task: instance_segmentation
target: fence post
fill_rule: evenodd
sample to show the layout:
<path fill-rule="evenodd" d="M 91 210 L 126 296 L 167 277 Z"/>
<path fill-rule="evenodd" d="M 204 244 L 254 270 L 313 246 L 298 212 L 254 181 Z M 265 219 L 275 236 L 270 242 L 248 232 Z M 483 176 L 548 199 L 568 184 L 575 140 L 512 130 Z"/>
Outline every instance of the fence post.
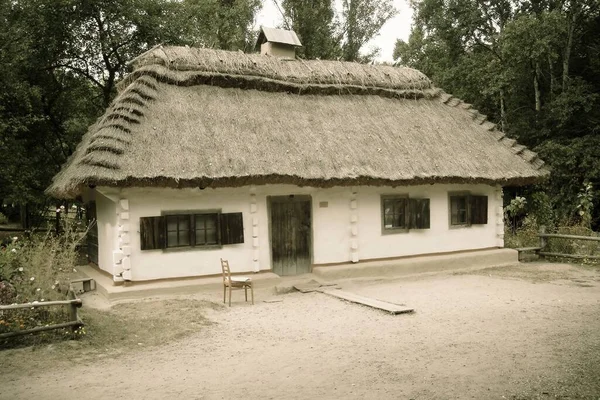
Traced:
<path fill-rule="evenodd" d="M 72 303 L 68 306 L 70 307 L 69 312 L 71 321 L 76 322 L 78 321 L 78 314 L 77 307 L 75 303 Z M 68 294 L 68 298 L 71 300 L 77 299 L 76 298 L 74 291 L 70 290 Z M 71 330 L 76 331 L 78 328 L 78 326 L 73 326 Z"/>
<path fill-rule="evenodd" d="M 540 246 L 541 250 L 539 251 L 543 252 L 545 247 L 547 243 L 547 239 L 545 237 L 541 236 L 539 236 Z M 540 229 L 539 233 L 541 234 L 545 234 L 546 232 L 546 227 L 542 225 L 541 227 L 540 225 Z M 543 257 L 542 255 L 541 257 Z"/>

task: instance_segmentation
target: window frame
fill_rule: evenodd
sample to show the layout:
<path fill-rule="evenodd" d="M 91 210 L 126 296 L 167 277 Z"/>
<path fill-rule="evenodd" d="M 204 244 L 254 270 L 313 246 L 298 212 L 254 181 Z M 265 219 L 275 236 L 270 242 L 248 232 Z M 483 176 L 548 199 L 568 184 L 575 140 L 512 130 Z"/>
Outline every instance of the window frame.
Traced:
<path fill-rule="evenodd" d="M 382 235 L 385 235 L 401 233 L 406 233 L 410 231 L 408 214 L 409 210 L 409 194 L 387 194 L 380 196 L 381 218 L 381 225 Z M 396 227 L 386 228 L 385 221 L 385 200 L 399 200 L 404 200 L 404 227 Z"/>
<path fill-rule="evenodd" d="M 222 211 L 221 209 L 208 209 L 204 210 L 169 210 L 161 212 L 161 216 L 165 217 L 165 229 L 164 233 L 165 237 L 165 247 L 162 252 L 185 251 L 195 249 L 209 250 L 210 249 L 221 249 L 223 246 L 221 242 L 221 229 L 220 222 Z M 174 246 L 170 247 L 168 241 L 168 225 L 167 218 L 174 216 L 180 216 L 183 215 L 187 215 L 189 222 L 189 245 Z M 196 215 L 215 215 L 216 223 L 216 228 L 217 244 L 196 244 Z"/>
<path fill-rule="evenodd" d="M 471 226 L 470 219 L 470 205 L 469 207 L 470 202 L 469 198 L 471 194 L 469 191 L 457 191 L 455 192 L 448 192 L 448 219 L 449 227 L 453 229 L 456 228 L 468 227 Z M 466 206 L 465 215 L 466 219 L 465 223 L 461 223 L 455 224 L 452 223 L 452 197 L 465 197 L 465 208 Z"/>
<path fill-rule="evenodd" d="M 450 229 L 456 229 L 472 227 L 473 225 L 480 226 L 486 225 L 490 222 L 486 222 L 485 224 L 477 223 L 476 224 L 472 223 L 471 206 L 471 197 L 481 196 L 487 198 L 487 208 L 489 211 L 489 195 L 485 194 L 479 194 L 479 192 L 465 191 L 455 191 L 453 192 L 448 192 L 448 225 Z M 466 223 L 456 224 L 452 223 L 452 197 L 465 197 L 466 207 Z"/>

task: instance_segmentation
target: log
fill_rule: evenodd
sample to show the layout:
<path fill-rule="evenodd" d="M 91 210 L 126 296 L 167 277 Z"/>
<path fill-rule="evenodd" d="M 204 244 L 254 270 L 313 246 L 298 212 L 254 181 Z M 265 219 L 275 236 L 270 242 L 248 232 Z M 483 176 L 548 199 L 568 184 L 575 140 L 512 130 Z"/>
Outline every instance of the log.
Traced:
<path fill-rule="evenodd" d="M 78 320 L 76 321 L 71 321 L 59 324 L 38 327 L 26 330 L 4 333 L 0 334 L 0 339 L 8 338 L 18 336 L 34 333 L 51 330 L 64 328 L 68 327 L 72 327 L 75 329 L 80 326 L 84 326 L 83 320 Z"/>
<path fill-rule="evenodd" d="M 600 237 L 584 236 L 575 235 L 553 234 L 540 233 L 537 235 L 541 238 L 559 238 L 566 239 L 581 240 L 600 241 Z"/>
<path fill-rule="evenodd" d="M 581 259 L 600 259 L 600 256 L 590 255 L 565 254 L 561 253 L 543 252 L 538 253 L 543 256 L 558 257 L 570 258 Z"/>
<path fill-rule="evenodd" d="M 67 305 L 75 307 L 82 307 L 82 299 L 72 299 L 74 300 L 57 301 L 53 301 L 33 303 L 29 303 L 9 305 L 0 306 L 0 311 L 9 310 L 30 308 L 35 307 L 52 306 L 63 305 Z"/>

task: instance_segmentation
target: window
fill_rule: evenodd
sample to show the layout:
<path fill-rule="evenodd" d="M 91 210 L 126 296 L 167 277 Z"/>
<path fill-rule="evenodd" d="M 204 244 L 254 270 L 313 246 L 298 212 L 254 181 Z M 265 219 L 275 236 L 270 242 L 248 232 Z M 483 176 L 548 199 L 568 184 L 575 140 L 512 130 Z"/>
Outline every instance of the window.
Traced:
<path fill-rule="evenodd" d="M 242 213 L 229 213 L 223 214 L 216 212 L 197 212 L 188 212 L 190 213 L 169 212 L 164 216 L 140 218 L 140 240 L 141 250 L 184 248 L 199 248 L 233 244 L 244 243 L 243 224 L 243 218 Z"/>
<path fill-rule="evenodd" d="M 195 217 L 195 245 L 214 245 L 218 244 L 218 214 L 196 214 Z"/>
<path fill-rule="evenodd" d="M 171 248 L 176 247 L 184 247 L 190 245 L 190 215 L 170 215 L 166 216 L 167 230 L 167 247 Z"/>
<path fill-rule="evenodd" d="M 382 219 L 383 227 L 382 231 L 384 234 L 391 233 L 407 232 L 410 229 L 430 229 L 430 222 L 429 199 L 417 199 L 409 198 L 405 195 L 386 195 L 381 197 L 382 209 Z"/>
<path fill-rule="evenodd" d="M 407 213 L 408 203 L 408 197 L 398 197 L 386 196 L 382 197 L 384 229 L 386 230 L 403 229 L 408 229 Z"/>
<path fill-rule="evenodd" d="M 479 224 L 487 224 L 488 204 L 488 197 L 486 196 L 473 195 L 465 192 L 466 193 L 457 193 L 449 195 L 450 211 L 450 226 L 467 226 Z"/>

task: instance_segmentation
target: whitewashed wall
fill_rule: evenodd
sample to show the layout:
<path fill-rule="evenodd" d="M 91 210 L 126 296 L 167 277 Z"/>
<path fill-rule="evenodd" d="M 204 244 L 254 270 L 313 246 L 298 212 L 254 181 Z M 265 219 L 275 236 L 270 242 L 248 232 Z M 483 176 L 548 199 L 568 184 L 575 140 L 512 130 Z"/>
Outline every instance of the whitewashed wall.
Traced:
<path fill-rule="evenodd" d="M 98 267 L 113 275 L 113 259 L 112 252 L 118 247 L 117 238 L 117 208 L 116 203 L 96 191 L 95 195 L 98 233 Z"/>
<path fill-rule="evenodd" d="M 190 276 L 221 274 L 219 258 L 229 259 L 233 272 L 271 270 L 267 200 L 267 196 L 311 194 L 313 214 L 313 264 L 341 263 L 361 260 L 494 247 L 502 247 L 501 188 L 484 185 L 432 185 L 397 188 L 364 187 L 319 189 L 286 185 L 267 185 L 266 186 L 214 189 L 188 189 L 134 188 L 117 190 L 105 188 L 111 197 L 128 200 L 127 221 L 131 271 L 131 280 L 135 281 Z M 224 213 L 243 212 L 245 243 L 236 245 L 226 245 L 219 249 L 153 250 L 140 252 L 139 217 L 158 216 L 165 210 L 200 210 L 219 209 Z M 397 194 L 431 198 L 431 229 L 384 235 L 381 231 L 381 194 Z M 448 215 L 448 191 L 470 190 L 473 194 L 488 195 L 488 225 L 450 229 Z M 118 222 L 119 206 L 101 201 L 98 210 L 99 224 L 106 224 L 105 231 L 119 236 L 119 229 L 113 226 Z M 114 250 L 119 250 L 120 241 L 108 236 L 100 243 L 101 265 Z M 103 244 L 111 244 L 111 249 L 102 248 Z"/>

